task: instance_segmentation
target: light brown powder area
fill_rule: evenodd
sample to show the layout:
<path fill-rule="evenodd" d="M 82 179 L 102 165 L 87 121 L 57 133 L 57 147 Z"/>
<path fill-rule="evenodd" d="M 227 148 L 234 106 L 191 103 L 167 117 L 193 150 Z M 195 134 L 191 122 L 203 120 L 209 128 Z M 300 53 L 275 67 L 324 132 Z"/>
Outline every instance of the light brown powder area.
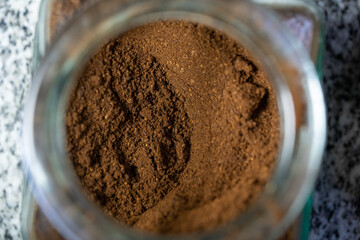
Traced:
<path fill-rule="evenodd" d="M 279 138 L 279 116 L 274 93 L 266 76 L 257 63 L 241 45 L 220 32 L 202 25 L 181 21 L 161 21 L 138 27 L 112 40 L 99 50 L 86 65 L 71 94 L 66 118 L 68 149 L 77 174 L 88 195 L 102 207 L 106 212 L 122 222 L 141 230 L 166 234 L 187 233 L 213 229 L 233 219 L 253 203 L 262 190 L 272 172 L 277 155 Z"/>

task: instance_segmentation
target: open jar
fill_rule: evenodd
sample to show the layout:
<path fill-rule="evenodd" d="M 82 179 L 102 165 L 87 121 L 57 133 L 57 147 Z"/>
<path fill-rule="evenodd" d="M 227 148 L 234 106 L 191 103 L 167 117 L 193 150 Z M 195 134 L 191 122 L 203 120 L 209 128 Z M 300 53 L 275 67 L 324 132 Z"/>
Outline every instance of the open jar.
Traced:
<path fill-rule="evenodd" d="M 122 1 L 108 0 L 85 5 L 65 28 L 58 29 L 51 20 L 52 11 L 55 1 L 42 1 L 35 41 L 34 66 L 37 70 L 34 76 L 26 109 L 24 125 L 24 166 L 29 184 L 25 191 L 23 205 L 23 220 L 24 238 L 39 239 L 39 231 L 33 226 L 36 208 L 29 192 L 29 187 L 43 213 L 63 236 L 68 239 L 156 239 L 160 236 L 139 232 L 115 222 L 86 197 L 78 184 L 64 145 L 65 134 L 64 111 L 70 86 L 74 82 L 79 71 L 92 54 L 103 42 L 139 25 L 162 19 L 178 19 L 200 23 L 220 30 L 238 41 L 256 57 L 267 74 L 276 93 L 281 121 L 281 132 L 280 147 L 275 171 L 258 200 L 246 211 L 233 221 L 213 231 L 197 234 L 176 236 L 176 238 L 215 239 L 227 238 L 250 239 L 275 239 L 283 233 L 300 213 L 310 193 L 319 168 L 324 147 L 326 123 L 324 102 L 319 79 L 312 61 L 321 59 L 321 29 L 317 16 L 310 5 L 304 5 L 299 2 L 263 2 L 204 0 L 180 0 L 176 1 L 156 0 L 143 1 L 137 0 Z M 293 38 L 274 14 L 261 6 L 262 4 L 281 12 L 284 19 L 289 19 L 289 10 L 298 13 L 300 9 L 304 16 L 310 16 L 311 36 L 304 34 L 305 44 L 311 51 L 311 58 L 300 43 Z M 70 16 L 56 16 L 67 21 L 77 11 L 70 11 Z M 69 1 L 76 2 L 81 6 L 81 1 Z"/>

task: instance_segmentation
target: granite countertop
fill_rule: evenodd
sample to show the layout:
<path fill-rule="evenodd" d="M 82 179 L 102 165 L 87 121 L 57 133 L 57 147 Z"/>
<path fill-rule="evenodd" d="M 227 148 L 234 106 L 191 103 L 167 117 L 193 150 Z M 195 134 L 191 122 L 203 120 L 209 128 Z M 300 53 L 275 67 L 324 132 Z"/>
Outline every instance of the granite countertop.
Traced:
<path fill-rule="evenodd" d="M 17 1 L 9 0 L 2 0 L 0 3 L 0 105 L 0 239 L 10 240 L 11 239 L 21 239 L 20 228 L 20 210 L 23 175 L 20 163 L 21 148 L 20 139 L 20 133 L 24 101 L 31 80 L 30 73 L 30 67 L 32 52 L 32 40 L 37 17 L 37 11 L 39 4 L 39 0 L 34 1 L 30 0 L 21 0 Z"/>
<path fill-rule="evenodd" d="M 360 2 L 348 0 L 316 0 L 317 5 L 323 10 L 325 17 L 325 30 L 326 38 L 324 60 L 324 88 L 328 114 L 328 137 L 325 155 L 321 171 L 315 187 L 310 239 L 360 239 L 360 106 Z M 27 90 L 31 81 L 30 68 L 32 49 L 32 42 L 39 4 L 40 0 L 1 0 L 0 5 L 0 29 L 1 33 L 0 44 L 0 187 L 0 239 L 21 239 L 20 226 L 20 217 L 21 195 L 23 177 L 20 161 L 21 151 L 20 132 L 23 115 L 23 107 Z"/>

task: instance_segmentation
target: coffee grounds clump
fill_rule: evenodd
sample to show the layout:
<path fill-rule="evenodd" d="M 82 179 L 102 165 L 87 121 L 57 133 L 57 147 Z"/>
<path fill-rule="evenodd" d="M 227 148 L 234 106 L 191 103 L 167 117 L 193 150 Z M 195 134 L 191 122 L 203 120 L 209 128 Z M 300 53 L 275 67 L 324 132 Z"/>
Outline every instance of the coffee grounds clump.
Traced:
<path fill-rule="evenodd" d="M 189 233 L 213 229 L 233 219 L 252 204 L 262 191 L 272 172 L 278 152 L 279 136 L 279 115 L 274 92 L 267 77 L 256 60 L 240 44 L 221 32 L 200 24 L 170 20 L 146 24 L 131 30 L 110 41 L 91 58 L 80 75 L 70 95 L 66 118 L 68 151 L 79 179 L 90 198 L 103 208 L 105 212 L 126 224 L 140 230 L 166 234 Z"/>

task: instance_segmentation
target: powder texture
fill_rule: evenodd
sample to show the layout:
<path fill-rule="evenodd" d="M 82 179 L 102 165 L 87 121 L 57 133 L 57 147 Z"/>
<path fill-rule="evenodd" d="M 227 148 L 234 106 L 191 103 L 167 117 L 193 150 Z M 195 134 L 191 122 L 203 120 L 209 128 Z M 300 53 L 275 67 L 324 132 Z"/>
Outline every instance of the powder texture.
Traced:
<path fill-rule="evenodd" d="M 97 202 L 106 212 L 122 222 L 141 230 L 164 234 L 186 233 L 213 229 L 233 219 L 252 204 L 263 188 L 272 172 L 277 155 L 279 138 L 279 118 L 275 95 L 266 76 L 257 63 L 241 45 L 223 33 L 202 25 L 181 21 L 162 21 L 141 26 L 131 30 L 110 41 L 95 54 L 87 64 L 78 79 L 70 96 L 66 117 L 68 150 L 79 179 L 90 198 Z"/>

